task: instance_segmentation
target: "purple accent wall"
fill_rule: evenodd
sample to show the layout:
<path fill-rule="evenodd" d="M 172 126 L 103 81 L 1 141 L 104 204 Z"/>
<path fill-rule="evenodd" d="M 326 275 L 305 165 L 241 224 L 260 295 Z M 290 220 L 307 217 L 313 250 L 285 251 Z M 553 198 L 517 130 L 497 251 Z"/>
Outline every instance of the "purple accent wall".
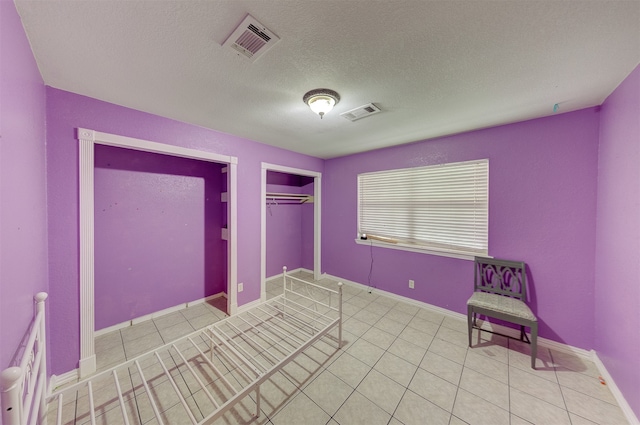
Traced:
<path fill-rule="evenodd" d="M 597 213 L 595 288 L 595 350 L 636 414 L 640 418 L 640 334 L 637 327 L 640 321 L 640 180 L 640 77 L 640 65 L 628 77 L 605 101 L 601 110 Z"/>
<path fill-rule="evenodd" d="M 50 337 L 52 362 L 52 373 L 64 373 L 77 367 L 79 356 L 79 312 L 78 289 L 79 285 L 78 180 L 78 142 L 75 137 L 75 128 L 82 127 L 104 132 L 234 156 L 238 159 L 238 282 L 244 283 L 244 291 L 238 294 L 238 304 L 241 305 L 259 298 L 260 286 L 260 244 L 256 235 L 260 235 L 261 173 L 261 161 L 322 172 L 323 160 L 269 146 L 248 140 L 67 92 L 49 87 L 47 93 L 47 177 L 49 249 L 50 266 L 49 270 L 50 292 L 55 295 L 50 304 L 52 317 Z"/>
<path fill-rule="evenodd" d="M 0 369 L 14 365 L 16 352 L 27 331 L 33 316 L 33 297 L 38 292 L 47 290 L 47 245 L 45 161 L 45 88 L 13 1 L 0 0 L 0 326 Z"/>
<path fill-rule="evenodd" d="M 540 336 L 584 348 L 591 348 L 593 343 L 595 224 L 599 116 L 596 108 L 584 110 L 349 156 L 326 161 L 323 183 L 323 267 L 325 272 L 367 285 L 373 255 L 372 285 L 380 289 L 466 314 L 466 301 L 472 292 L 473 272 L 472 261 L 359 245 L 354 242 L 357 230 L 357 173 L 490 158 L 489 255 L 499 258 L 526 261 L 530 270 L 529 302 L 540 321 Z M 415 290 L 408 289 L 408 279 L 415 280 Z"/>
<path fill-rule="evenodd" d="M 95 152 L 95 329 L 101 329 L 166 308 L 226 291 L 226 242 L 221 239 L 222 209 L 227 207 L 221 202 L 222 182 L 221 164 L 97 145 Z"/>
<path fill-rule="evenodd" d="M 266 243 L 267 247 L 266 260 L 266 278 L 282 273 L 282 266 L 286 265 L 290 271 L 301 267 L 313 270 L 313 204 L 299 204 L 287 201 L 268 201 L 266 215 Z M 313 178 L 271 171 L 267 171 L 267 192 L 313 194 Z"/>

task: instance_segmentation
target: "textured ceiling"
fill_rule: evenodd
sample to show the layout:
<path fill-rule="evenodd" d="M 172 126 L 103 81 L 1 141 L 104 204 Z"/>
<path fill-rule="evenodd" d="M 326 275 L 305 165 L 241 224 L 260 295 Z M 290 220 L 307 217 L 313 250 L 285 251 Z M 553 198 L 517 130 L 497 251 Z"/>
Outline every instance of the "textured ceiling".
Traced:
<path fill-rule="evenodd" d="M 307 0 L 111 1 L 15 0 L 46 85 L 322 158 L 332 157 L 554 114 L 553 105 L 559 103 L 558 114 L 600 104 L 640 62 L 640 1 L 545 1 Z M 248 12 L 282 40 L 253 63 L 222 44 Z M 340 93 L 341 102 L 322 120 L 302 102 L 303 93 L 324 86 Z M 339 114 L 372 101 L 384 111 L 353 123 Z"/>

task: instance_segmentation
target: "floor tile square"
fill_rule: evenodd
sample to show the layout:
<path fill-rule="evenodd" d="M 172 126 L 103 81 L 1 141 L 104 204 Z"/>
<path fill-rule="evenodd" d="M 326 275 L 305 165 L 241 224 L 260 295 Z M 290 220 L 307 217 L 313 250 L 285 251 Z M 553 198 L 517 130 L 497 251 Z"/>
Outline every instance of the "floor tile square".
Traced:
<path fill-rule="evenodd" d="M 410 321 L 407 326 L 422 332 L 432 335 L 436 335 L 440 325 L 422 318 L 415 316 Z"/>
<path fill-rule="evenodd" d="M 369 400 L 359 392 L 355 391 L 333 417 L 338 423 L 346 425 L 386 425 L 392 416 Z"/>
<path fill-rule="evenodd" d="M 511 387 L 510 394 L 510 410 L 513 414 L 530 422 L 538 424 L 572 425 L 567 410 L 563 409 Z"/>
<path fill-rule="evenodd" d="M 460 389 L 457 394 L 452 414 L 461 419 L 465 422 L 471 425 L 509 425 L 510 421 L 510 415 L 508 411 L 500 407 L 496 406 L 473 394 L 462 389 Z"/>
<path fill-rule="evenodd" d="M 425 349 L 428 349 L 434 337 L 433 335 L 420 331 L 410 327 L 407 327 L 400 333 L 399 338 L 403 339 L 421 347 Z"/>
<path fill-rule="evenodd" d="M 466 332 L 465 333 L 459 332 L 455 330 L 441 326 L 435 336 L 438 338 L 458 346 L 464 348 L 468 347 L 468 336 Z"/>
<path fill-rule="evenodd" d="M 384 350 L 365 340 L 359 338 L 347 351 L 347 352 L 372 368 L 384 353 Z"/>
<path fill-rule="evenodd" d="M 446 425 L 451 424 L 450 420 L 451 414 L 413 392 L 408 389 L 402 398 L 393 416 L 398 419 L 405 425 L 422 425 L 426 424 L 433 425 Z"/>
<path fill-rule="evenodd" d="M 439 355 L 447 359 L 455 362 L 461 365 L 464 364 L 468 350 L 468 347 L 464 346 L 464 347 L 448 342 L 436 337 L 434 339 L 429 347 L 429 351 Z"/>
<path fill-rule="evenodd" d="M 493 404 L 507 408 L 509 404 L 509 386 L 465 366 L 460 381 L 460 388 L 468 391 Z"/>
<path fill-rule="evenodd" d="M 446 411 L 451 412 L 456 396 L 457 386 L 422 369 L 418 368 L 408 388 L 410 390 L 433 403 Z"/>
<path fill-rule="evenodd" d="M 406 325 L 395 321 L 384 316 L 380 320 L 375 323 L 374 327 L 382 330 L 396 336 L 399 335 L 406 326 Z"/>
<path fill-rule="evenodd" d="M 124 343 L 136 340 L 149 334 L 159 332 L 152 320 L 148 320 L 122 329 L 120 331 L 123 342 Z"/>
<path fill-rule="evenodd" d="M 404 387 L 408 386 L 417 368 L 416 366 L 404 360 L 390 352 L 386 352 L 376 364 L 374 368 L 376 370 L 395 381 Z"/>
<path fill-rule="evenodd" d="M 354 390 L 351 387 L 327 370 L 325 370 L 312 381 L 304 390 L 305 394 L 328 414 L 332 417 L 336 412 L 348 398 Z"/>
<path fill-rule="evenodd" d="M 371 370 L 356 389 L 359 392 L 388 413 L 392 415 L 405 391 L 405 387 L 397 383 L 379 372 L 375 370 Z"/>
<path fill-rule="evenodd" d="M 423 358 L 427 350 L 424 348 L 418 346 L 402 339 L 396 339 L 389 348 L 388 351 L 405 360 L 415 365 L 419 365 Z"/>
<path fill-rule="evenodd" d="M 396 338 L 396 336 L 394 335 L 374 327 L 372 327 L 366 332 L 361 336 L 361 338 L 385 350 L 389 347 Z"/>
<path fill-rule="evenodd" d="M 470 368 L 487 376 L 506 384 L 509 382 L 508 377 L 508 364 L 480 354 L 475 349 L 470 349 L 467 354 L 464 365 L 466 368 Z"/>
<path fill-rule="evenodd" d="M 419 318 L 424 319 L 439 325 L 441 324 L 445 317 L 445 315 L 439 312 L 437 312 L 427 308 L 422 308 L 417 311 L 415 316 Z"/>
<path fill-rule="evenodd" d="M 425 355 L 420 365 L 421 368 L 455 385 L 459 385 L 460 379 L 462 372 L 463 366 L 446 358 L 432 352 L 428 351 Z"/>
<path fill-rule="evenodd" d="M 509 383 L 511 388 L 514 388 L 561 408 L 566 408 L 564 402 L 560 388 L 558 384 L 523 370 L 513 367 L 509 367 Z"/>
<path fill-rule="evenodd" d="M 331 372 L 353 388 L 356 388 L 369 371 L 372 368 L 348 353 L 343 353 L 340 357 L 327 368 Z"/>
<path fill-rule="evenodd" d="M 295 424 L 318 425 L 324 425 L 332 418 L 303 393 L 299 393 L 294 397 L 292 401 L 279 411 L 270 421 L 275 425 L 288 425 Z"/>

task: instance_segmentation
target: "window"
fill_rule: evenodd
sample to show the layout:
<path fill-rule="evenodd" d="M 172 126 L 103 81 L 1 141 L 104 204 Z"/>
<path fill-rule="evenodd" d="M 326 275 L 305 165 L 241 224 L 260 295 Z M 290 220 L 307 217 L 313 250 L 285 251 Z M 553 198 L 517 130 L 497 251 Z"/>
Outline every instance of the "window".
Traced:
<path fill-rule="evenodd" d="M 376 237 L 386 246 L 399 248 L 465 256 L 486 255 L 488 251 L 488 159 L 480 160 L 358 174 L 358 231 L 360 236 L 364 235 Z"/>

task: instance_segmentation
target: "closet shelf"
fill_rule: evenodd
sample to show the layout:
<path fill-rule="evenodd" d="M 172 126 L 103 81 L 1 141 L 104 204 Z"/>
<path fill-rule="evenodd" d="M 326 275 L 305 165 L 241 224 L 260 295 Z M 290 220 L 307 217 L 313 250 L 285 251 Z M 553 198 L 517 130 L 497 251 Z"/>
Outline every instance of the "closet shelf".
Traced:
<path fill-rule="evenodd" d="M 271 192 L 267 192 L 266 197 L 267 201 L 289 201 L 302 204 L 303 203 L 313 203 L 314 198 L 312 195 L 304 194 L 280 193 Z"/>

